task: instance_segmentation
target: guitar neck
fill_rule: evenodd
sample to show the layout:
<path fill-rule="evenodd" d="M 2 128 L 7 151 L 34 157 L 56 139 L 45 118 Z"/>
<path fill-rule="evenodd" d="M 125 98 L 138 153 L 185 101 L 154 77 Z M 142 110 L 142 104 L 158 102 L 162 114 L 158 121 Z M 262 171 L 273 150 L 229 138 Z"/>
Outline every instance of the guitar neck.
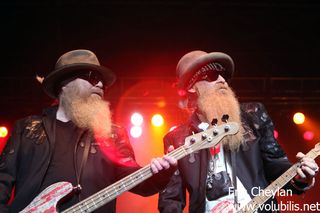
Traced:
<path fill-rule="evenodd" d="M 77 212 L 91 212 L 104 205 L 117 197 L 121 194 L 133 188 L 144 181 L 152 176 L 153 174 L 151 170 L 150 163 L 142 168 L 136 171 L 122 179 L 116 182 L 102 190 L 96 193 L 66 210 L 62 213 Z M 178 160 L 193 152 L 192 148 L 190 147 L 181 146 L 168 154 L 168 155 L 173 157 Z"/>
<path fill-rule="evenodd" d="M 259 195 L 255 197 L 247 204 L 241 209 L 237 212 L 240 213 L 250 213 L 254 212 L 263 204 L 268 200 L 285 185 L 293 178 L 296 176 L 297 172 L 297 168 L 301 166 L 300 162 L 298 162 L 293 165 L 284 173 L 263 190 L 259 191 Z M 307 153 L 306 156 L 310 158 L 314 159 L 318 156 L 317 151 L 316 153 L 313 149 Z M 268 192 L 268 193 L 264 193 L 264 192 Z"/>

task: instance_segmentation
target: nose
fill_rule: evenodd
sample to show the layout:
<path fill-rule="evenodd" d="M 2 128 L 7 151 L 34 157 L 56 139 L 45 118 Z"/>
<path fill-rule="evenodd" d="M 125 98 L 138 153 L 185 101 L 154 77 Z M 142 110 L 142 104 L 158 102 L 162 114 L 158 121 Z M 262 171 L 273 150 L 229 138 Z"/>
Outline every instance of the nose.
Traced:
<path fill-rule="evenodd" d="M 102 81 L 100 81 L 95 85 L 94 86 L 99 88 L 101 89 L 104 89 L 104 86 Z"/>
<path fill-rule="evenodd" d="M 216 81 L 218 84 L 218 82 L 221 83 L 226 83 L 226 80 L 220 75 L 219 75 Z"/>

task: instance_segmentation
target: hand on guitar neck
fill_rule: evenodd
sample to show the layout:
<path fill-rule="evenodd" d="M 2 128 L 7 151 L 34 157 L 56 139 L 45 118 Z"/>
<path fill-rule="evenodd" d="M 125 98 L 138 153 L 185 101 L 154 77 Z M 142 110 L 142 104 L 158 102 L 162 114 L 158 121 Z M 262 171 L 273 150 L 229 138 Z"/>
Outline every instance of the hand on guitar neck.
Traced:
<path fill-rule="evenodd" d="M 162 170 L 165 169 L 165 170 L 168 169 L 173 166 L 177 166 L 177 161 L 174 157 L 166 155 L 162 157 L 153 158 L 150 164 L 151 170 L 153 174 L 156 174 Z M 169 153 L 174 150 L 174 147 L 171 145 L 168 150 L 168 154 Z"/>
<path fill-rule="evenodd" d="M 300 161 L 301 165 L 301 166 L 297 168 L 297 174 L 294 178 L 292 183 L 297 189 L 304 190 L 308 189 L 314 186 L 315 181 L 315 177 L 317 174 L 319 170 L 319 166 L 317 164 L 314 159 L 311 158 L 304 155 L 303 153 L 299 152 L 296 156 L 299 161 Z M 300 187 L 301 184 L 305 186 L 304 187 Z"/>

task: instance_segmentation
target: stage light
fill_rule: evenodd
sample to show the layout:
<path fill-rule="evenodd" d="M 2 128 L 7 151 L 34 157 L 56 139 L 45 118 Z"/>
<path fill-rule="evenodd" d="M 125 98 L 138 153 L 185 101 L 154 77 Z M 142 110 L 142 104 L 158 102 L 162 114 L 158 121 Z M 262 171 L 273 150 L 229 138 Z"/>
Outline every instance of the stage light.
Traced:
<path fill-rule="evenodd" d="M 164 121 L 163 117 L 161 117 L 163 116 L 159 114 L 155 114 L 154 116 L 153 114 L 152 121 L 151 119 L 153 125 L 159 127 L 163 125 Z"/>
<path fill-rule="evenodd" d="M 182 97 L 186 96 L 187 92 L 185 91 L 187 90 L 179 89 L 177 92 L 180 97 Z"/>
<path fill-rule="evenodd" d="M 8 134 L 8 130 L 5 126 L 1 126 L 0 129 L 0 138 L 5 138 Z"/>
<path fill-rule="evenodd" d="M 314 139 L 314 133 L 311 131 L 306 131 L 305 133 L 304 131 L 303 137 L 305 140 L 310 141 Z"/>
<path fill-rule="evenodd" d="M 139 126 L 133 126 L 132 128 L 131 126 L 130 133 L 133 138 L 137 138 L 141 136 L 142 134 L 142 128 Z"/>
<path fill-rule="evenodd" d="M 142 125 L 143 121 L 143 116 L 139 113 L 133 113 L 131 116 L 131 122 L 134 126 L 138 126 Z"/>
<path fill-rule="evenodd" d="M 303 113 L 299 112 L 298 112 L 294 114 L 293 119 L 294 123 L 300 125 L 298 124 L 303 124 L 305 120 L 305 117 Z"/>
<path fill-rule="evenodd" d="M 278 139 L 279 135 L 278 131 L 276 130 L 274 130 L 274 138 L 277 139 Z"/>

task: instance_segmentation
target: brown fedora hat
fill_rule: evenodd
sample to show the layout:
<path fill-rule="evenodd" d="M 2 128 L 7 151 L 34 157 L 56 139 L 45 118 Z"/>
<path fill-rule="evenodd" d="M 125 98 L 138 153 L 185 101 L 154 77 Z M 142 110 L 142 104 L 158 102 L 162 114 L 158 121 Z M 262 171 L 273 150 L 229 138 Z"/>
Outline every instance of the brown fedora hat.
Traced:
<path fill-rule="evenodd" d="M 105 87 L 111 86 L 114 82 L 116 78 L 113 72 L 109 69 L 103 66 L 101 66 L 95 54 L 91 51 L 82 49 L 70 51 L 61 56 L 57 61 L 55 65 L 55 69 L 44 78 L 42 85 L 44 90 L 49 96 L 53 98 L 57 98 L 59 94 L 58 93 L 60 88 L 58 88 L 63 80 L 75 75 L 80 72 L 87 71 L 95 71 L 101 74 L 103 81 Z"/>
<path fill-rule="evenodd" d="M 210 70 L 215 71 L 223 71 L 224 77 L 227 81 L 233 76 L 234 70 L 234 63 L 231 57 L 225 53 L 219 52 L 213 52 L 209 53 L 199 50 L 195 50 L 197 51 L 192 51 L 184 55 L 179 61 L 177 65 L 176 72 L 178 80 L 178 87 L 181 89 L 190 89 L 196 81 L 194 78 L 195 75 L 201 73 L 202 71 L 206 71 Z"/>

